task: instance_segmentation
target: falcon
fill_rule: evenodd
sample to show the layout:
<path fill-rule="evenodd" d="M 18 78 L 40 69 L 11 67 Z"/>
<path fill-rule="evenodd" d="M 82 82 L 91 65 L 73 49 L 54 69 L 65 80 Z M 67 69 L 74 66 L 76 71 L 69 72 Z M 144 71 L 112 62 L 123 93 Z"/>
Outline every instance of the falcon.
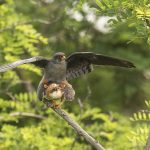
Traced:
<path fill-rule="evenodd" d="M 44 71 L 43 76 L 39 84 L 37 91 L 38 98 L 41 100 L 44 98 L 46 98 L 53 101 L 54 104 L 54 100 L 61 99 L 61 101 L 67 100 L 69 101 L 73 100 L 75 96 L 75 92 L 71 84 L 68 83 L 69 80 L 90 72 L 93 70 L 93 65 L 102 65 L 115 66 L 129 68 L 133 68 L 135 67 L 133 63 L 127 60 L 112 57 L 103 55 L 101 54 L 96 54 L 92 52 L 77 52 L 73 53 L 69 56 L 66 58 L 64 53 L 62 52 L 58 52 L 51 58 L 53 59 L 49 59 L 39 56 L 34 57 L 27 59 L 21 60 L 8 64 L 0 66 L 0 72 L 4 72 L 10 69 L 16 68 L 18 66 L 24 64 L 30 63 L 35 65 L 41 68 L 43 68 Z M 53 105 L 57 106 L 57 104 Z"/>

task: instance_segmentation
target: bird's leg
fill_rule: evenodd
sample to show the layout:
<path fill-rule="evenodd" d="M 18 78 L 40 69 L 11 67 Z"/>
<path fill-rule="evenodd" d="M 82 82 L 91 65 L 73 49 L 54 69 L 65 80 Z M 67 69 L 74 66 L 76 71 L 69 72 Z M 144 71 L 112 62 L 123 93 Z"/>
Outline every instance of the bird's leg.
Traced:
<path fill-rule="evenodd" d="M 54 105 L 52 107 L 56 109 L 62 108 L 61 107 L 61 105 L 56 103 L 56 101 L 55 100 L 51 100 L 51 103 Z"/>

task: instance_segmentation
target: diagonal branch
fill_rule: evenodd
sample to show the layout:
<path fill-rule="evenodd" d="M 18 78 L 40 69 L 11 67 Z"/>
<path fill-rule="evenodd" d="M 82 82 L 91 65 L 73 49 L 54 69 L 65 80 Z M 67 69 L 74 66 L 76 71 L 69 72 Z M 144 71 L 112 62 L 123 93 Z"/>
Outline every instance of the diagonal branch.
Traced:
<path fill-rule="evenodd" d="M 105 150 L 101 144 L 92 137 L 83 129 L 77 124 L 79 123 L 77 123 L 71 118 L 70 117 L 65 111 L 60 108 L 54 108 L 53 104 L 48 100 L 44 99 L 43 101 L 47 106 L 47 107 L 52 109 L 67 122 L 68 122 L 69 125 L 73 128 L 74 128 L 74 129 L 79 135 L 84 137 L 86 141 L 90 143 L 95 149 L 100 150 Z"/>

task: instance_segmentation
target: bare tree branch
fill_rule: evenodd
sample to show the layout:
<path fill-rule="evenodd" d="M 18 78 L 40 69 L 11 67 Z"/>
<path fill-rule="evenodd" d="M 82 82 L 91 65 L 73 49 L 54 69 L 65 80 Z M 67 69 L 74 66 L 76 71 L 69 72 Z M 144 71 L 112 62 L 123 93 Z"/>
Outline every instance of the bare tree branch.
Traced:
<path fill-rule="evenodd" d="M 14 116 L 12 117 L 19 116 L 30 117 L 40 119 L 45 119 L 47 118 L 41 115 L 38 115 L 33 113 L 23 112 L 13 112 L 15 113 L 11 113 L 10 116 Z"/>
<path fill-rule="evenodd" d="M 67 122 L 68 122 L 68 123 L 79 135 L 84 137 L 86 141 L 90 143 L 92 146 L 98 150 L 105 150 L 101 144 L 92 137 L 84 130 L 77 124 L 79 123 L 77 123 L 71 118 L 70 117 L 65 111 L 60 108 L 55 108 L 53 104 L 52 105 L 51 101 L 44 99 L 43 100 L 43 101 L 47 106 L 48 107 L 52 109 Z"/>
<path fill-rule="evenodd" d="M 39 119 L 46 119 L 46 117 L 44 117 L 44 116 L 32 113 L 24 112 L 12 112 L 14 113 L 10 113 L 9 116 L 14 117 L 20 116 L 23 117 L 21 116 L 25 117 L 29 117 Z M 0 116 L 0 120 L 3 120 L 5 117 L 4 116 Z"/>

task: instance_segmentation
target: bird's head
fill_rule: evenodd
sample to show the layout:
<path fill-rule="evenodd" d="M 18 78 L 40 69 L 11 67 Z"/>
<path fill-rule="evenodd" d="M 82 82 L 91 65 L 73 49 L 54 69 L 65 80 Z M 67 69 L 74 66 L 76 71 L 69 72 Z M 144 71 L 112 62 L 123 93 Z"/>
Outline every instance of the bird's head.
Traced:
<path fill-rule="evenodd" d="M 56 53 L 53 57 L 54 60 L 59 63 L 62 62 L 64 62 L 66 58 L 64 53 L 60 52 Z"/>

